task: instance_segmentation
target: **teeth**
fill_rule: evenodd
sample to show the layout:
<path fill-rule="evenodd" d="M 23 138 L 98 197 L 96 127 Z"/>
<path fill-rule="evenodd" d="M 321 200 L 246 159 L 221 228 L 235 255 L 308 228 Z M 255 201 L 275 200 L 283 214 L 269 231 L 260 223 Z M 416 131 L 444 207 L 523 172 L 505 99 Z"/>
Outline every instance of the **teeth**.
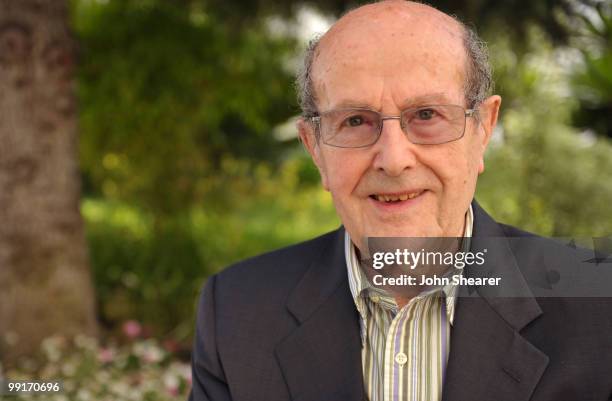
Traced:
<path fill-rule="evenodd" d="M 421 191 L 419 192 L 418 192 L 403 194 L 395 196 L 393 195 L 374 195 L 377 201 L 384 202 L 401 201 L 405 201 L 409 199 L 412 199 L 418 196 L 423 192 Z"/>

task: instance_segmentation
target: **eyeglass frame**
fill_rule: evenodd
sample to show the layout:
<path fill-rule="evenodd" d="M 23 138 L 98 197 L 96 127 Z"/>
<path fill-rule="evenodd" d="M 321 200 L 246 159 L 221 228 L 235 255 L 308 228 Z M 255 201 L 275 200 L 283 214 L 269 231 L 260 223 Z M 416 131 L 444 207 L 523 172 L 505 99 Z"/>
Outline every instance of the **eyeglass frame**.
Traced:
<path fill-rule="evenodd" d="M 478 118 L 478 113 L 479 109 L 477 107 L 466 109 L 464 106 L 452 104 L 432 104 L 415 107 L 410 107 L 400 111 L 400 115 L 394 116 L 386 116 L 379 112 L 378 111 L 366 108 L 349 108 L 335 109 L 309 116 L 305 116 L 305 118 L 315 125 L 315 134 L 317 139 L 322 138 L 321 129 L 321 118 L 324 114 L 336 111 L 348 110 L 373 112 L 379 115 L 381 122 L 379 126 L 378 133 L 374 141 L 366 145 L 356 146 L 341 146 L 327 143 L 323 139 L 323 143 L 330 146 L 347 149 L 354 149 L 368 147 L 373 145 L 381 138 L 383 126 L 385 120 L 399 120 L 401 127 L 401 116 L 407 111 L 412 110 L 416 110 L 429 107 L 450 106 L 462 108 L 464 111 L 464 123 L 462 133 L 459 137 L 447 141 L 436 143 L 416 143 L 410 140 L 406 132 L 402 129 L 407 138 L 411 143 L 419 145 L 439 145 L 456 141 L 462 138 L 465 134 L 465 129 L 468 117 L 473 117 Z"/>

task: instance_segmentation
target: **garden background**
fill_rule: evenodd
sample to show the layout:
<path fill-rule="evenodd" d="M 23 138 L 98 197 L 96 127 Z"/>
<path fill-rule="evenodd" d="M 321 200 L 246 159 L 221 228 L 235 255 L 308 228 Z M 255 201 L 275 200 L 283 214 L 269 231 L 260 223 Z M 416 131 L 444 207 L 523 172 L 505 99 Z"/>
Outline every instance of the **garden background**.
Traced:
<path fill-rule="evenodd" d="M 189 387 L 189 359 L 197 295 L 207 277 L 240 259 L 319 235 L 339 226 L 329 195 L 320 188 L 318 173 L 297 140 L 294 122 L 299 113 L 292 82 L 305 43 L 315 32 L 322 32 L 344 11 L 358 4 L 349 1 L 191 0 L 0 0 L 0 305 L 0 377 L 64 379 L 65 393 L 50 399 L 164 400 L 185 398 Z M 475 26 L 490 46 L 497 91 L 503 98 L 501 118 L 487 154 L 485 174 L 480 177 L 477 199 L 496 219 L 543 235 L 590 237 L 612 234 L 612 6 L 604 1 L 586 0 L 502 0 L 432 1 L 433 5 Z"/>

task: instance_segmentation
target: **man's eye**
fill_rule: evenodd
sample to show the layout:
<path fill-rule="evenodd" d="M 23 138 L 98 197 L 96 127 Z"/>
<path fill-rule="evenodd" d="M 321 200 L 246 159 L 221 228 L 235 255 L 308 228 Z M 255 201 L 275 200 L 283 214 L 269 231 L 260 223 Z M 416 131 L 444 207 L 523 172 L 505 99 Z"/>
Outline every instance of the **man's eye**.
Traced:
<path fill-rule="evenodd" d="M 359 115 L 354 115 L 356 116 L 352 116 L 348 117 L 345 121 L 345 124 L 350 127 L 357 127 L 363 124 L 364 124 L 364 119 L 363 117 Z"/>
<path fill-rule="evenodd" d="M 416 112 L 416 114 L 417 118 L 421 120 L 429 120 L 433 118 L 436 114 L 435 110 L 431 109 L 421 109 Z"/>

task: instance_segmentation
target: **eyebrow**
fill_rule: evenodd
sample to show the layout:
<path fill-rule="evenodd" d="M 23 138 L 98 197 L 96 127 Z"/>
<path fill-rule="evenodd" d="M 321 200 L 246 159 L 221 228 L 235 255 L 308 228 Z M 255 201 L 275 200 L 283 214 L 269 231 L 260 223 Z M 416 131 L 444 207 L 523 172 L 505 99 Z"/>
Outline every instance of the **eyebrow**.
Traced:
<path fill-rule="evenodd" d="M 367 109 L 374 110 L 377 108 L 372 107 L 372 105 L 366 102 L 362 102 L 353 100 L 342 100 L 333 107 L 331 108 L 332 110 L 343 109 L 353 108 L 362 109 Z"/>
<path fill-rule="evenodd" d="M 438 93 L 434 93 L 405 98 L 400 104 L 402 110 L 408 108 L 416 106 L 436 104 L 449 104 L 453 102 L 449 98 L 443 91 Z M 377 108 L 366 102 L 359 101 L 348 99 L 339 101 L 332 109 L 333 110 L 352 108 L 375 110 L 381 111 Z"/>
<path fill-rule="evenodd" d="M 440 93 L 435 93 L 405 98 L 401 103 L 401 108 L 403 109 L 411 107 L 416 106 L 431 104 L 448 104 L 452 103 L 451 99 L 443 92 L 438 92 Z"/>

